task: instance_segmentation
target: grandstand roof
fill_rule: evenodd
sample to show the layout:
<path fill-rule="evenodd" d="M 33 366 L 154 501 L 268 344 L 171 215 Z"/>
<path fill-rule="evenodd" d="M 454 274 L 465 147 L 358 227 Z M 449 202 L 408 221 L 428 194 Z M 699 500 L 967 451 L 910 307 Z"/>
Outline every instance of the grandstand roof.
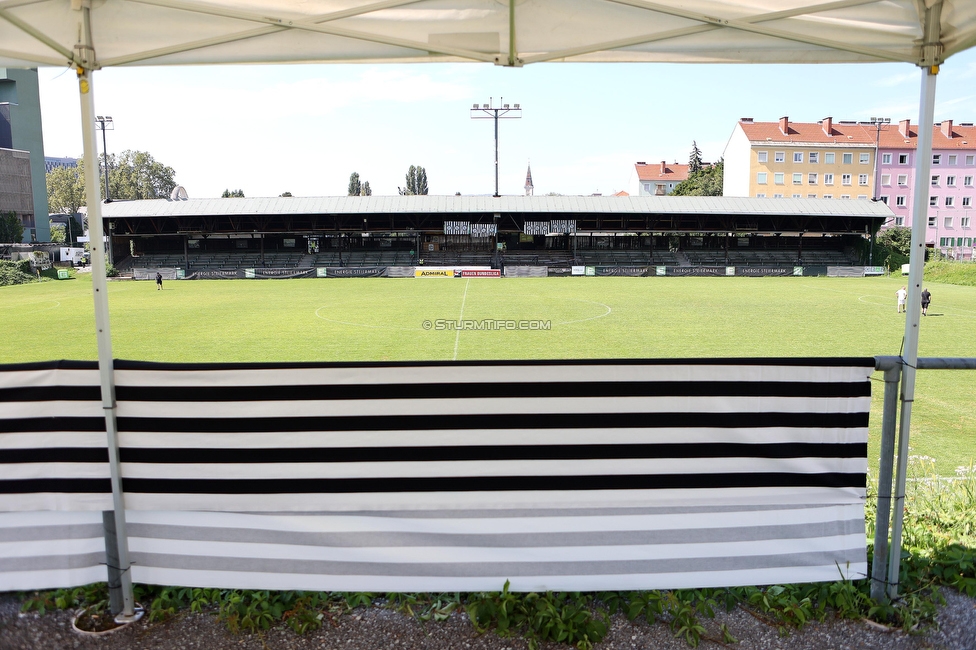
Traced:
<path fill-rule="evenodd" d="M 376 196 L 228 198 L 176 200 L 165 199 L 113 202 L 102 206 L 103 218 L 176 217 L 246 215 L 284 215 L 415 214 L 422 213 L 451 215 L 495 213 L 580 214 L 684 214 L 848 216 L 890 218 L 893 212 L 884 203 L 865 200 L 852 200 L 732 197 L 582 196 L 426 196 Z"/>

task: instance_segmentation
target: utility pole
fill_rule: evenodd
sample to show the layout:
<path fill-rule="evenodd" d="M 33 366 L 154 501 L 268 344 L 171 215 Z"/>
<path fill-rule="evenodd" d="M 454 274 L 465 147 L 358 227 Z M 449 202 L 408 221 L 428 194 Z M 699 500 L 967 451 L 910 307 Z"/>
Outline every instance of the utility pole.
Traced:
<path fill-rule="evenodd" d="M 109 172 L 107 156 L 106 130 L 114 130 L 114 124 L 112 116 L 95 116 L 96 129 L 102 130 L 103 138 L 104 172 L 105 178 L 105 203 L 111 202 L 109 190 Z"/>
<path fill-rule="evenodd" d="M 495 155 L 495 190 L 494 197 L 500 197 L 499 188 L 498 138 L 498 119 L 517 119 L 521 118 L 521 111 L 520 104 L 511 105 L 502 103 L 497 108 L 494 105 L 491 97 L 489 104 L 474 104 L 470 110 L 471 119 L 494 119 Z M 500 98 L 500 102 L 503 102 L 503 98 Z"/>
<path fill-rule="evenodd" d="M 892 118 L 888 117 L 871 117 L 869 123 L 876 127 L 875 169 L 875 177 L 873 199 L 875 201 L 879 200 L 880 192 L 881 158 L 880 160 L 880 133 L 883 126 L 890 124 Z M 871 237 L 871 241 L 869 251 L 869 265 L 873 265 L 873 251 L 876 233 L 872 228 Z"/>

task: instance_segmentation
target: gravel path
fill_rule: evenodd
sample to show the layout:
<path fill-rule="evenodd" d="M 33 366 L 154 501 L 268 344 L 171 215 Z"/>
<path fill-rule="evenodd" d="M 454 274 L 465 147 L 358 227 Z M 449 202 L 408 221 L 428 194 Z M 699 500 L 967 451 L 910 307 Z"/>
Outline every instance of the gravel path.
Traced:
<path fill-rule="evenodd" d="M 0 594 L 0 650 L 58 650 L 62 648 L 97 649 L 135 648 L 150 650 L 323 650 L 367 650 L 417 648 L 436 650 L 526 650 L 526 640 L 501 638 L 492 633 L 477 636 L 464 614 L 456 614 L 445 622 L 423 624 L 396 612 L 380 608 L 360 609 L 301 637 L 286 629 L 276 629 L 260 634 L 232 634 L 213 616 L 186 613 L 164 623 L 138 622 L 126 629 L 99 638 L 83 637 L 72 630 L 69 612 L 19 614 L 18 598 L 11 594 Z M 783 638 L 777 630 L 740 609 L 703 621 L 712 637 L 720 639 L 719 625 L 725 623 L 740 643 L 726 646 L 744 650 L 922 650 L 976 650 L 976 600 L 946 589 L 947 604 L 939 610 L 938 628 L 914 636 L 860 621 L 829 620 L 822 624 L 814 623 Z M 595 648 L 599 650 L 687 650 L 686 642 L 674 638 L 666 624 L 629 623 L 622 615 L 616 615 L 607 638 Z M 544 650 L 569 650 L 567 645 L 543 645 Z M 703 641 L 701 647 L 724 647 L 721 643 Z"/>

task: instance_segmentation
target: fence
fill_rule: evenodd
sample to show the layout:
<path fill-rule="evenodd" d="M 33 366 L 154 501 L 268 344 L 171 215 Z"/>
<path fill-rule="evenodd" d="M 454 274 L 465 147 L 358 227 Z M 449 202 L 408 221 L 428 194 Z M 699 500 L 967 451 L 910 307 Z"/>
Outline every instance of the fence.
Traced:
<path fill-rule="evenodd" d="M 377 591 L 496 591 L 509 579 L 514 590 L 629 590 L 818 581 L 867 575 L 863 512 L 872 358 L 860 359 L 737 359 L 358 364 L 178 365 L 114 362 L 124 524 L 120 533 L 135 582 L 236 588 Z M 53 362 L 0 367 L 0 591 L 72 586 L 105 579 L 105 564 L 115 567 L 112 481 L 97 367 L 95 363 Z"/>

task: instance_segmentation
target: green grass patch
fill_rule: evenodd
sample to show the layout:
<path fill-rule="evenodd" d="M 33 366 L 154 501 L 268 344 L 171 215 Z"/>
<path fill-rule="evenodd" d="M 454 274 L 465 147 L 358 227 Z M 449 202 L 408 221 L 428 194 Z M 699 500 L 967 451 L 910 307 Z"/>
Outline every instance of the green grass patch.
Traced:
<path fill-rule="evenodd" d="M 895 290 L 905 282 L 902 278 L 651 278 L 445 279 L 345 279 L 166 281 L 159 292 L 154 282 L 113 281 L 108 284 L 114 357 L 126 359 L 171 362 L 457 360 L 512 359 L 865 356 L 901 354 L 905 317 L 896 313 Z M 72 281 L 46 282 L 0 288 L 0 317 L 6 328 L 0 363 L 97 358 L 90 276 L 82 274 Z M 912 424 L 912 453 L 935 457 L 939 474 L 948 475 L 976 459 L 976 377 L 965 371 L 923 371 L 918 374 Z M 934 294 L 928 317 L 922 319 L 919 341 L 920 356 L 976 357 L 976 287 L 926 282 Z M 459 320 L 535 320 L 549 323 L 549 329 L 528 331 L 436 329 L 434 322 Z M 879 372 L 872 405 L 870 458 L 877 459 L 883 389 Z"/>
<path fill-rule="evenodd" d="M 939 261 L 925 264 L 924 275 L 927 281 L 964 286 L 976 287 L 976 263 L 970 262 L 957 262 Z"/>

